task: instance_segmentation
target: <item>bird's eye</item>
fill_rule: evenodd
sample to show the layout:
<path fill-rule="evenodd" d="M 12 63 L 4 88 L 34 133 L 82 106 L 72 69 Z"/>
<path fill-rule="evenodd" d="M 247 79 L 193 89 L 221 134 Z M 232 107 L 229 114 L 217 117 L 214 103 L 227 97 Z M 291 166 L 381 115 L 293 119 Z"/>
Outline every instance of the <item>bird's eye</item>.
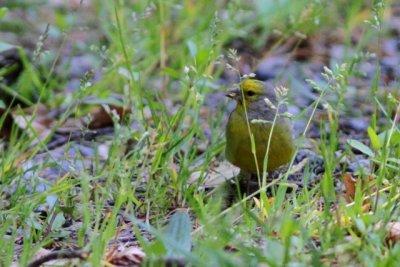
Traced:
<path fill-rule="evenodd" d="M 251 96 L 255 95 L 255 92 L 253 91 L 247 91 L 246 94 L 247 96 Z"/>

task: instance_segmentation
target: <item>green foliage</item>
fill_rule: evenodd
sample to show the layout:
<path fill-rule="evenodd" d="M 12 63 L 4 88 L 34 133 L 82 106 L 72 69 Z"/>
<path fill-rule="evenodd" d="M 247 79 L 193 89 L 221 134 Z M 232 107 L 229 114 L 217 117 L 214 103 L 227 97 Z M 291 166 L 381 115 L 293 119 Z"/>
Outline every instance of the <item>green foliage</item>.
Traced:
<path fill-rule="evenodd" d="M 68 82 L 67 75 L 55 70 L 63 45 L 56 51 L 47 51 L 43 43 L 49 35 L 62 36 L 62 43 L 73 41 L 70 32 L 79 27 L 79 15 L 56 7 L 53 23 L 38 36 L 33 61 L 23 54 L 24 72 L 15 84 L 2 87 L 1 91 L 16 92 L 14 96 L 26 105 L 39 102 L 54 108 L 62 106 L 65 111 L 59 118 L 60 122 L 83 113 L 82 101 L 91 96 L 97 96 L 102 104 L 116 104 L 107 100 L 113 91 L 124 95 L 123 104 L 132 110 L 126 121 L 118 121 L 114 116 L 115 125 L 107 160 L 101 163 L 99 148 L 90 169 L 72 169 L 56 181 L 45 181 L 40 172 L 53 166 L 62 167 L 62 163 L 49 160 L 29 167 L 21 168 L 21 162 L 27 162 L 40 152 L 47 151 L 46 144 L 50 138 L 37 143 L 38 137 L 13 130 L 7 145 L 0 144 L 0 266 L 11 266 L 13 254 L 20 250 L 19 265 L 25 266 L 40 248 L 52 245 L 56 238 L 91 252 L 88 262 L 94 266 L 101 265 L 108 247 L 128 217 L 132 223 L 123 225 L 135 232 L 135 237 L 150 259 L 160 260 L 169 255 L 183 257 L 189 264 L 217 266 L 299 266 L 331 264 L 344 265 L 376 265 L 389 266 L 399 260 L 399 246 L 385 246 L 386 230 L 379 224 L 398 220 L 400 133 L 396 120 L 390 114 L 396 114 L 397 102 L 386 105 L 377 93 L 379 74 L 371 86 L 371 102 L 375 115 L 386 114 L 379 126 L 372 122 L 368 129 L 369 143 L 351 139 L 347 141 L 347 152 L 338 159 L 335 153 L 340 143 L 340 120 L 347 112 L 346 94 L 350 91 L 348 81 L 356 74 L 357 64 L 366 58 L 359 56 L 369 41 L 367 37 L 379 31 L 382 12 L 379 5 L 371 6 L 363 1 L 271 1 L 123 1 L 93 0 L 88 19 L 95 30 L 101 33 L 102 39 L 92 44 L 84 44 L 82 50 L 96 58 L 101 77 L 95 81 L 91 73 L 84 73 L 75 91 L 67 95 L 59 92 Z M 204 178 L 217 159 L 223 159 L 223 117 L 226 105 L 217 106 L 207 122 L 208 134 L 204 132 L 205 123 L 200 117 L 206 95 L 224 89 L 216 80 L 222 68 L 215 65 L 221 55 L 226 54 L 232 40 L 239 38 L 257 51 L 266 46 L 271 35 L 278 35 L 277 47 L 283 41 L 294 36 L 300 39 L 332 29 L 343 28 L 350 47 L 353 27 L 363 27 L 367 41 L 362 40 L 355 57 L 346 57 L 344 61 L 325 68 L 322 81 L 308 81 L 320 95 L 310 107 L 311 112 L 303 136 L 307 135 L 311 122 L 322 105 L 329 119 L 321 125 L 321 141 L 318 147 L 325 162 L 323 178 L 319 185 L 311 189 L 304 188 L 297 193 L 288 194 L 287 173 L 283 179 L 264 186 L 273 189 L 273 198 L 251 196 L 227 208 L 223 196 L 215 192 L 211 194 L 202 187 Z M 353 204 L 345 203 L 336 193 L 334 184 L 340 160 L 353 156 L 352 148 L 368 156 L 375 164 L 372 175 L 376 180 L 374 195 L 361 185 L 369 178 L 362 176 L 356 186 Z M 29 9 L 33 14 L 46 2 L 7 1 L 6 7 L 0 9 L 0 19 L 7 20 L 9 12 L 16 8 Z M 7 21 L 10 31 L 26 33 L 27 26 L 20 21 Z M 64 225 L 74 221 L 76 240 L 70 239 Z M 362 212 L 366 197 L 374 208 L 369 212 Z M 200 175 L 199 183 L 190 183 L 191 174 L 198 171 Z M 171 210 L 187 206 L 190 213 L 179 211 L 169 218 Z M 126 145 L 132 141 L 135 145 L 126 153 Z M 77 152 L 76 159 L 84 162 L 84 156 Z M 366 14 L 371 23 L 366 25 L 362 19 Z M 208 149 L 199 154 L 204 144 Z M 0 108 L 7 106 L 0 99 Z M 46 214 L 38 212 L 45 206 Z M 306 171 L 303 180 L 310 179 Z M 71 50 L 80 48 L 74 43 Z M 321 209 L 321 198 L 326 206 Z"/>

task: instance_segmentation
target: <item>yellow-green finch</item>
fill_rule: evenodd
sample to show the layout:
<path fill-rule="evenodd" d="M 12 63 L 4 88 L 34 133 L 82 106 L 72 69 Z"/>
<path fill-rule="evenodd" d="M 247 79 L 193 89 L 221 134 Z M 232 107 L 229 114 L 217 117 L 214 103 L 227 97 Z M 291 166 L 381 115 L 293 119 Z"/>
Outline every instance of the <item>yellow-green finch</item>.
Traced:
<path fill-rule="evenodd" d="M 229 91 L 226 95 L 237 102 L 235 110 L 230 114 L 226 129 L 226 157 L 230 162 L 238 167 L 243 171 L 247 173 L 256 174 L 263 172 L 264 159 L 267 152 L 268 142 L 270 143 L 268 153 L 266 171 L 272 171 L 283 165 L 288 163 L 292 158 L 295 149 L 291 129 L 291 125 L 288 119 L 281 115 L 286 110 L 284 104 L 278 105 L 276 96 L 274 90 L 267 87 L 262 81 L 246 78 L 239 83 L 239 88 L 234 90 Z M 250 133 L 254 136 L 255 157 L 252 148 Z M 275 124 L 272 125 L 275 117 Z M 272 133 L 270 138 L 271 129 Z"/>

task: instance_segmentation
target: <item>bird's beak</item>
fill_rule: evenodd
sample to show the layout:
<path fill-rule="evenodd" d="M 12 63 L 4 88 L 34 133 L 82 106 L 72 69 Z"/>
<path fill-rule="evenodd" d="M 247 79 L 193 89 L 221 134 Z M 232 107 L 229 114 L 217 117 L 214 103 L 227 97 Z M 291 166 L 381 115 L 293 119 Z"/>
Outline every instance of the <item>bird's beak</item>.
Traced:
<path fill-rule="evenodd" d="M 241 93 L 239 89 L 231 89 L 233 90 L 229 90 L 225 95 L 230 98 L 235 100 L 239 100 L 241 96 Z"/>

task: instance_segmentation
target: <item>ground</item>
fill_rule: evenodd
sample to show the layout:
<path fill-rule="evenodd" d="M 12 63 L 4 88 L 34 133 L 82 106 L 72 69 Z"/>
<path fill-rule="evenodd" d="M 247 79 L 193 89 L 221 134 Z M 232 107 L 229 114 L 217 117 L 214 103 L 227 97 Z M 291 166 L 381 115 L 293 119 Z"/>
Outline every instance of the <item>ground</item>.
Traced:
<path fill-rule="evenodd" d="M 393 266 L 400 261 L 399 229 L 400 117 L 400 5 L 394 1 L 274 1 L 57 1 L 6 1 L 0 12 L 0 233 L 0 265 L 38 266 L 40 261 L 63 265 L 69 263 L 113 266 L 184 264 L 222 266 L 238 265 L 301 266 L 318 265 Z M 227 118 L 235 105 L 226 99 L 225 92 L 246 75 L 265 81 L 272 90 L 282 85 L 289 89 L 287 102 L 296 141 L 297 153 L 293 163 L 267 175 L 265 186 L 254 183 L 254 195 L 230 197 L 225 186 L 235 181 L 239 170 L 224 159 L 224 131 Z"/>

